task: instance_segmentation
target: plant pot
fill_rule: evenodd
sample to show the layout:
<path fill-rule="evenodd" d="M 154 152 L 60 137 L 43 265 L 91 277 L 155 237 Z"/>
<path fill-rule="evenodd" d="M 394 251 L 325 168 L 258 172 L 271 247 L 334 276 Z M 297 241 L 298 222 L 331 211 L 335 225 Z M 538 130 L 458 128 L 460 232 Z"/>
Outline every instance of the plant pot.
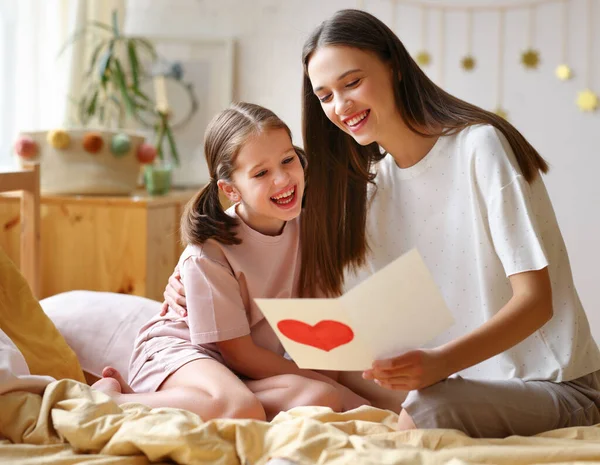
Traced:
<path fill-rule="evenodd" d="M 139 133 L 119 130 L 69 129 L 62 131 L 62 137 L 52 138 L 56 131 L 21 132 L 16 146 L 16 150 L 22 164 L 29 162 L 39 162 L 41 169 L 41 191 L 45 194 L 97 194 L 101 195 L 130 194 L 137 188 L 140 163 L 137 158 L 137 149 L 144 139 Z M 27 140 L 26 145 L 34 145 L 33 150 L 19 150 L 23 140 Z M 96 141 L 90 145 L 90 135 Z M 126 137 L 114 137 L 123 133 Z M 119 143 L 128 138 L 128 143 Z"/>
<path fill-rule="evenodd" d="M 149 194 L 158 196 L 167 194 L 171 189 L 173 166 L 167 162 L 162 162 L 160 160 L 152 164 L 144 165 L 144 181 L 146 189 Z"/>

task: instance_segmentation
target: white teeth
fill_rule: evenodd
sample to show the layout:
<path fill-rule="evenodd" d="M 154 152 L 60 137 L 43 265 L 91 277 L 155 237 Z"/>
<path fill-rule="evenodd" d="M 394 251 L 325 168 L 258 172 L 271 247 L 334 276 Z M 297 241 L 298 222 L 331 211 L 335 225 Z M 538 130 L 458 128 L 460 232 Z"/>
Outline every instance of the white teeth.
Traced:
<path fill-rule="evenodd" d="M 350 126 L 353 126 L 357 124 L 361 121 L 367 116 L 368 112 L 367 110 L 359 115 L 352 118 L 352 119 L 345 121 L 346 124 Z"/>
<path fill-rule="evenodd" d="M 285 192 L 276 196 L 271 197 L 271 199 L 276 200 L 282 199 L 282 198 L 290 196 L 294 193 L 295 189 L 293 186 L 292 188 Z"/>

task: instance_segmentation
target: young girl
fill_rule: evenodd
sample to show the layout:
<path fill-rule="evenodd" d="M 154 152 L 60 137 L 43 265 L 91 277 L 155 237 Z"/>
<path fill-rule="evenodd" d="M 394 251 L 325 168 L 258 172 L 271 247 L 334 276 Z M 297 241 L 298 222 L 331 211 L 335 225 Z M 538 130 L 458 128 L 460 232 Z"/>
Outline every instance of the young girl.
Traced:
<path fill-rule="evenodd" d="M 300 266 L 299 221 L 304 190 L 304 154 L 292 144 L 290 130 L 274 113 L 257 105 L 239 103 L 222 112 L 209 125 L 205 138 L 205 154 L 211 177 L 210 183 L 188 204 L 181 223 L 183 241 L 188 244 L 180 258 L 178 268 L 187 291 L 188 317 L 181 317 L 172 311 L 154 318 L 140 330 L 130 364 L 129 387 L 113 368 L 105 368 L 104 377 L 94 387 L 109 392 L 119 402 L 139 402 L 152 407 L 176 407 L 193 411 L 206 420 L 219 417 L 269 419 L 280 411 L 302 405 L 322 405 L 338 411 L 355 407 L 367 402 L 323 374 L 299 369 L 292 361 L 284 358 L 281 344 L 254 302 L 254 298 L 298 297 L 298 279 Z M 220 189 L 235 206 L 223 212 L 219 197 Z"/>
<path fill-rule="evenodd" d="M 419 249 L 455 318 L 455 325 L 427 348 L 408 352 L 392 359 L 377 361 L 363 376 L 389 389 L 410 391 L 399 419 L 399 428 L 454 428 L 476 437 L 502 437 L 515 434 L 530 435 L 556 428 L 600 423 L 600 355 L 574 285 L 566 249 L 540 172 L 547 172 L 547 163 L 514 127 L 498 116 L 453 97 L 427 79 L 398 38 L 384 23 L 364 11 L 342 10 L 320 25 L 306 42 L 303 53 L 304 76 L 303 101 L 304 142 L 308 158 L 307 180 L 311 187 L 306 197 L 301 232 L 303 245 L 300 287 L 310 295 L 317 287 L 334 296 L 412 248 Z M 171 283 L 166 294 L 171 305 L 177 289 Z"/>

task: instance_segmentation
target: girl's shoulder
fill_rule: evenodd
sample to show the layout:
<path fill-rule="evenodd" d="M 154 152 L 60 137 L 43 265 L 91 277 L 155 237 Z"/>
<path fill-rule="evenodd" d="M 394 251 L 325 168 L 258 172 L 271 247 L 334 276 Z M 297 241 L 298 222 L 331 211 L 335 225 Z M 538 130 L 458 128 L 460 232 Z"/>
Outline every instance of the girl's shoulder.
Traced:
<path fill-rule="evenodd" d="M 213 239 L 209 239 L 204 244 L 190 244 L 186 246 L 179 259 L 179 266 L 181 267 L 183 263 L 189 260 L 209 260 L 215 262 L 229 268 L 229 262 L 227 258 L 227 254 L 223 247 L 228 247 Z"/>

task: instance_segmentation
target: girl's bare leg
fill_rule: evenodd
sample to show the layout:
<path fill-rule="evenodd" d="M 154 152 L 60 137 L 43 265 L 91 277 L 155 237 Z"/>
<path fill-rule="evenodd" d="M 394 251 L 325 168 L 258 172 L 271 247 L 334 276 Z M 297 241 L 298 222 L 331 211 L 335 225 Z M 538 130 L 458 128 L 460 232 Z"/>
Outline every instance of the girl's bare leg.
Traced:
<path fill-rule="evenodd" d="M 209 359 L 202 359 L 189 362 L 167 378 L 156 392 L 144 393 L 134 393 L 124 380 L 118 371 L 110 367 L 105 368 L 105 373 L 113 376 L 102 378 L 91 387 L 102 391 L 109 395 L 119 404 L 130 402 L 142 403 L 152 408 L 164 407 L 185 409 L 197 414 L 205 421 L 214 418 L 244 418 L 265 420 L 265 412 L 259 400 L 246 386 L 242 381 L 227 368 L 215 360 Z"/>
<path fill-rule="evenodd" d="M 327 383 L 292 374 L 276 376 L 259 380 L 244 381 L 246 385 L 260 401 L 264 408 L 266 416 L 269 421 L 278 413 L 300 406 L 323 406 L 328 407 L 337 412 L 342 411 L 342 397 L 339 391 L 333 386 Z"/>

